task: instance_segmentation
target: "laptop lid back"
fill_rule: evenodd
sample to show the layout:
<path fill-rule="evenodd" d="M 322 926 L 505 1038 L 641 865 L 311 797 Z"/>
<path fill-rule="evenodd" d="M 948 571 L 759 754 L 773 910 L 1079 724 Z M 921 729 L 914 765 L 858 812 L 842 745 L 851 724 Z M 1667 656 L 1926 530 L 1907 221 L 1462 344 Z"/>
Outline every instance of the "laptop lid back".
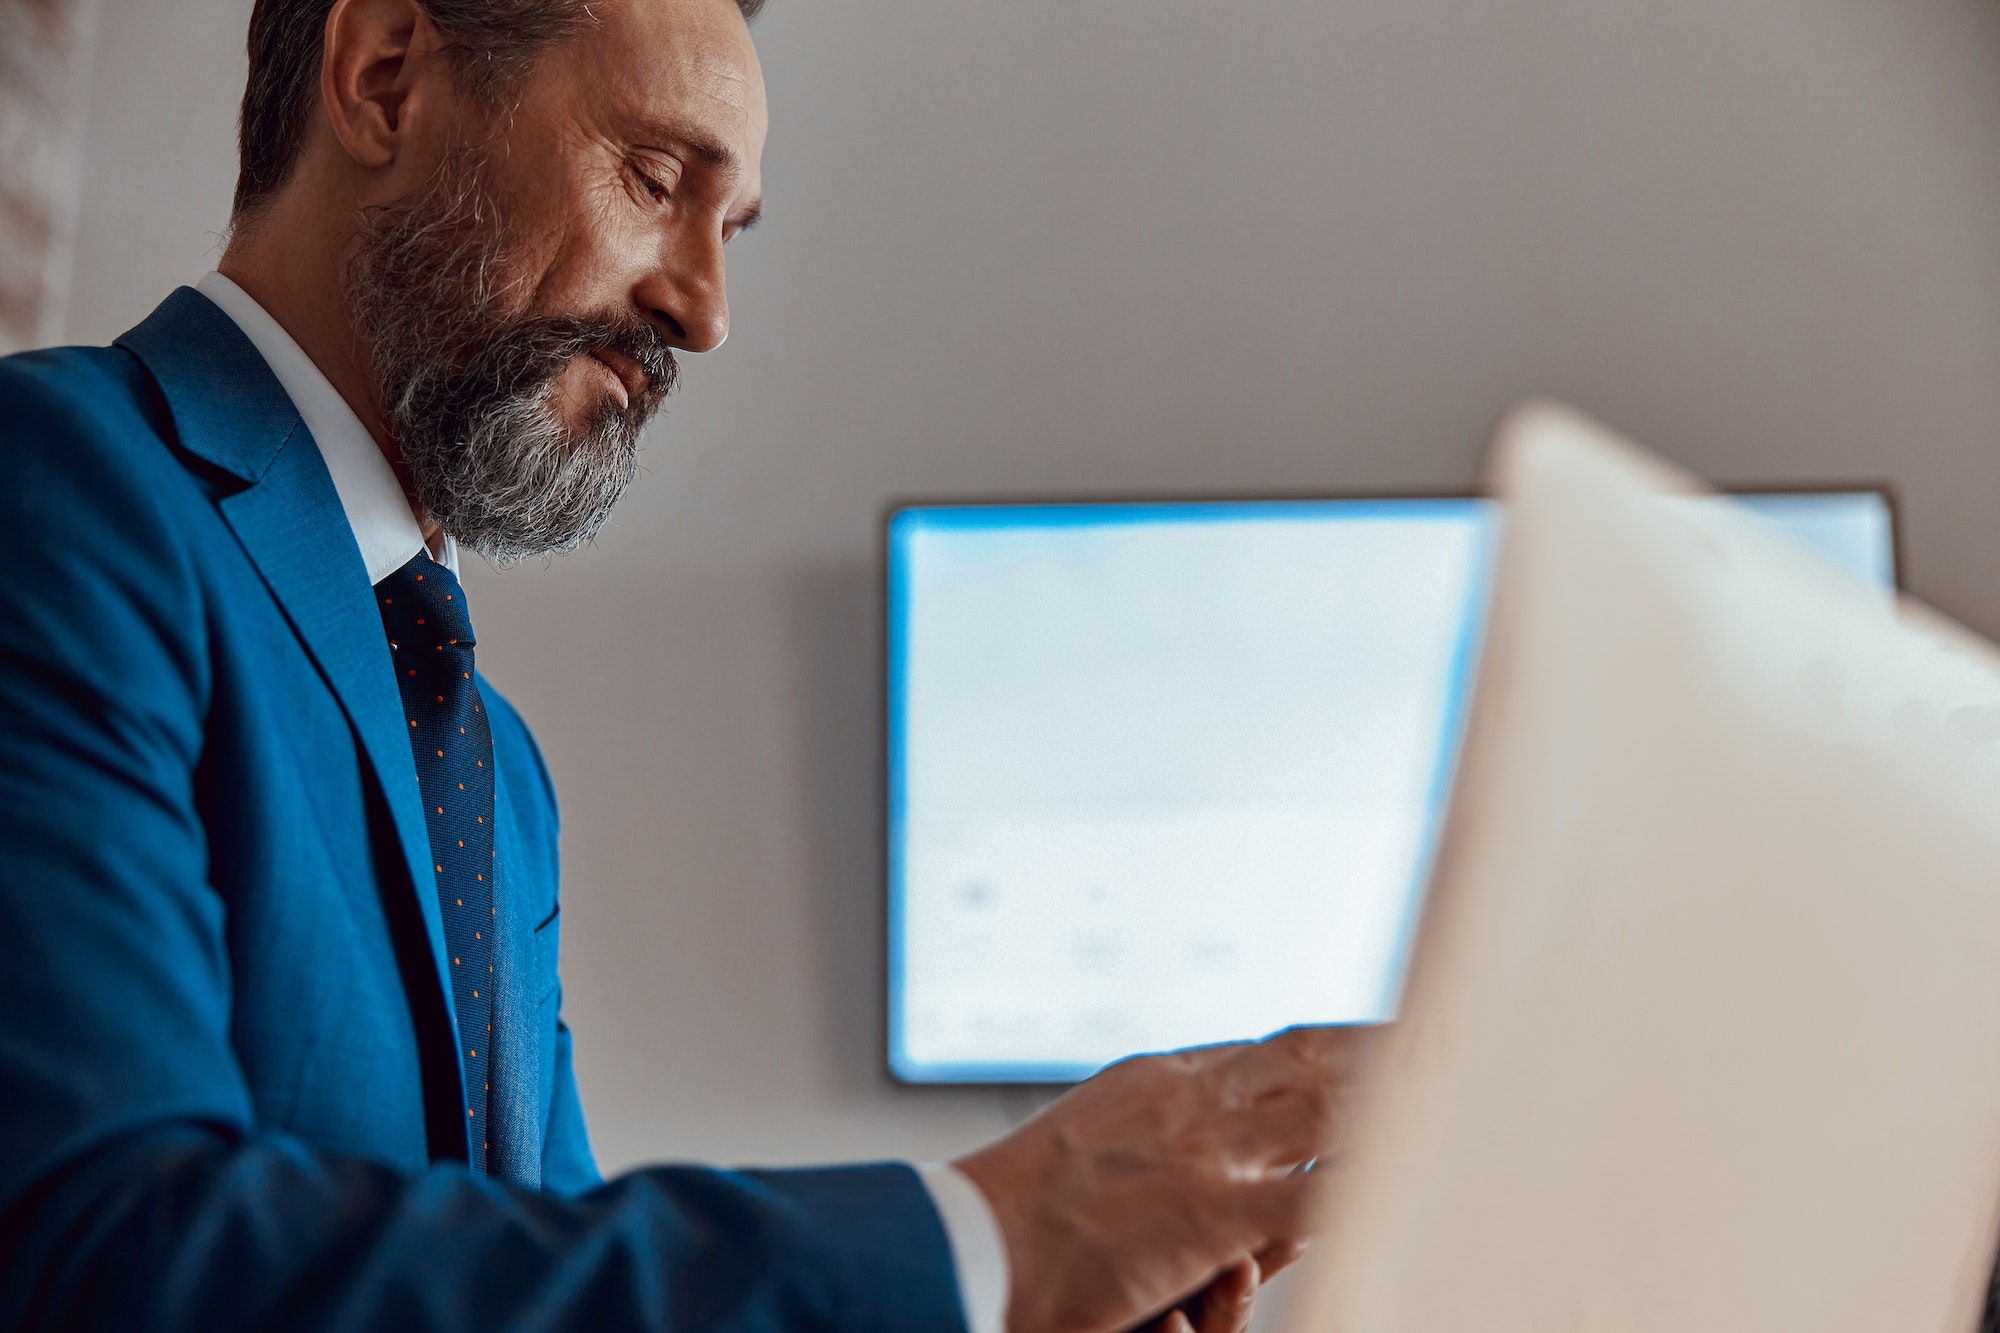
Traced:
<path fill-rule="evenodd" d="M 1326 1333 L 1592 1333 L 1597 1330 L 1965 1332 L 1974 1327 L 1992 1263 L 2000 1177 L 2000 653 L 1925 609 L 1846 580 L 1757 524 L 1720 507 L 1686 504 L 1693 482 L 1566 410 L 1539 405 L 1515 413 L 1496 442 L 1495 482 L 1510 511 L 1472 718 L 1399 1022 L 1383 1032 L 1329 1185 L 1330 1232 L 1315 1248 L 1286 1324 Z"/>

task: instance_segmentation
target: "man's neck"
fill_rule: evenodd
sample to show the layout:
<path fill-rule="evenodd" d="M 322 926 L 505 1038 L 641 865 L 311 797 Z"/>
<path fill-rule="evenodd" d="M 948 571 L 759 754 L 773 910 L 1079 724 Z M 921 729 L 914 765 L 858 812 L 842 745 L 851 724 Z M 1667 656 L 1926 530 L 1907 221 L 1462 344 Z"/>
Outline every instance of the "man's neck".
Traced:
<path fill-rule="evenodd" d="M 435 550 L 442 546 L 438 526 L 418 503 L 372 386 L 366 349 L 349 320 L 343 277 L 344 258 L 351 243 L 351 225 L 340 226 L 341 219 L 305 216 L 287 191 L 280 193 L 257 218 L 233 234 L 217 269 L 246 292 L 289 334 L 354 412 L 401 481 L 428 544 Z"/>

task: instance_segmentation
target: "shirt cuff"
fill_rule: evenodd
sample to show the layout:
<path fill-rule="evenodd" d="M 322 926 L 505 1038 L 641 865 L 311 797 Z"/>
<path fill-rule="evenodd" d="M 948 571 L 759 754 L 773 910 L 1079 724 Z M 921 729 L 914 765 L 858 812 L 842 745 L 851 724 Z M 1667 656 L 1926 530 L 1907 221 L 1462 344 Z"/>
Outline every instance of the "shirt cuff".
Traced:
<path fill-rule="evenodd" d="M 1010 1281 L 1009 1261 L 1003 1236 L 988 1201 L 974 1182 L 949 1163 L 917 1163 L 914 1168 L 929 1194 L 944 1227 L 951 1251 L 967 1333 L 1004 1333 Z"/>

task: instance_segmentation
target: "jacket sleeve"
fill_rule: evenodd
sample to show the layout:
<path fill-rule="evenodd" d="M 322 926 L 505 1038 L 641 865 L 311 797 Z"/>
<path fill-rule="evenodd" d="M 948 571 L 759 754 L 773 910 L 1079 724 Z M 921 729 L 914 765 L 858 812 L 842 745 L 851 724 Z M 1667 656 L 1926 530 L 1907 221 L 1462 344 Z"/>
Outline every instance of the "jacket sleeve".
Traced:
<path fill-rule="evenodd" d="M 206 1333 L 271 1328 L 351 1333 L 390 1329 L 466 1333 L 517 1330 L 710 1330 L 733 1333 L 789 1333 L 796 1330 L 954 1330 L 962 1327 L 945 1241 L 914 1171 L 895 1165 L 761 1173 L 663 1167 L 632 1173 L 575 1199 L 511 1189 L 452 1167 L 412 1175 L 361 1159 L 322 1156 L 285 1137 L 163 1121 L 67 1163 L 14 1202 L 0 1231 L 7 1292 L 0 1314 L 8 1328 Z"/>
<path fill-rule="evenodd" d="M 758 1174 L 692 1168 L 643 1170 L 570 1198 L 509 1188 L 450 1164 L 415 1173 L 322 1152 L 258 1125 L 232 1045 L 227 912 L 210 883 L 196 785 L 209 690 L 204 594 L 185 530 L 194 484 L 114 378 L 48 355 L 0 361 L 0 883 L 0 1328 L 114 1330 L 711 1330 L 722 1333 L 834 1330 L 880 1333 L 961 1326 L 947 1240 L 915 1174 L 897 1165 Z"/>

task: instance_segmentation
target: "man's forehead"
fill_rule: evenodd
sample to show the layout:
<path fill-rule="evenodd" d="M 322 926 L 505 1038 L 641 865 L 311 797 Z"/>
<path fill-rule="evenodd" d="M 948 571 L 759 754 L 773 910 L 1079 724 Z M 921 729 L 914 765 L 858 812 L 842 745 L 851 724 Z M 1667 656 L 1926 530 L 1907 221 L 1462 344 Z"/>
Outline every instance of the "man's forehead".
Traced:
<path fill-rule="evenodd" d="M 598 23 L 577 41 L 575 51 L 591 81 L 594 100 L 627 131 L 671 136 L 717 167 L 755 175 L 767 124 L 761 69 L 746 26 L 733 0 L 594 0 L 588 8 Z"/>

